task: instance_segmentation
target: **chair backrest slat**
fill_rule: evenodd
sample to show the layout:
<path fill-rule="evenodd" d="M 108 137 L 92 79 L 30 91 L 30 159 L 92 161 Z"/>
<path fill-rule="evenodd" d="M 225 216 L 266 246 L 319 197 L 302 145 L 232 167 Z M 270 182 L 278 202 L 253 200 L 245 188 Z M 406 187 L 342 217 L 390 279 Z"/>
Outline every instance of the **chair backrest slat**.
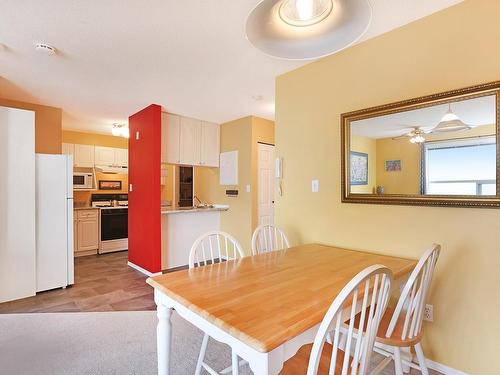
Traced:
<path fill-rule="evenodd" d="M 326 339 L 330 334 L 333 328 L 332 352 L 329 370 L 330 375 L 335 374 L 336 365 L 339 360 L 338 355 L 339 348 L 344 351 L 341 366 L 341 375 L 367 375 L 368 367 L 379 324 L 388 302 L 393 273 L 386 267 L 379 265 L 373 265 L 360 272 L 345 286 L 332 303 L 321 323 L 314 341 L 308 366 L 307 375 L 316 375 Z M 349 318 L 346 341 L 343 348 L 340 348 L 340 341 L 339 337 L 343 320 Z M 365 334 L 358 334 L 358 338 L 354 344 L 355 337 L 354 330 L 359 327 L 358 332 L 363 332 L 363 327 L 366 327 Z M 359 314 L 359 321 L 356 319 Z"/>
<path fill-rule="evenodd" d="M 403 340 L 412 338 L 420 334 L 422 327 L 425 306 L 436 263 L 441 249 L 440 245 L 434 244 L 431 248 L 426 251 L 422 256 L 412 272 L 401 294 L 390 322 L 386 333 L 386 337 L 391 337 L 398 321 L 403 316 L 404 320 L 401 338 Z"/>
<path fill-rule="evenodd" d="M 189 268 L 192 268 L 209 264 L 213 264 L 217 261 L 229 260 L 243 257 L 244 255 L 242 248 L 236 239 L 227 233 L 220 231 L 212 231 L 207 233 L 206 233 L 197 239 L 192 246 L 189 256 Z"/>
<path fill-rule="evenodd" d="M 272 225 L 259 225 L 255 230 L 252 237 L 252 254 L 255 255 L 272 251 L 277 250 L 285 249 L 290 247 L 288 239 L 285 233 L 281 229 L 276 227 Z"/>

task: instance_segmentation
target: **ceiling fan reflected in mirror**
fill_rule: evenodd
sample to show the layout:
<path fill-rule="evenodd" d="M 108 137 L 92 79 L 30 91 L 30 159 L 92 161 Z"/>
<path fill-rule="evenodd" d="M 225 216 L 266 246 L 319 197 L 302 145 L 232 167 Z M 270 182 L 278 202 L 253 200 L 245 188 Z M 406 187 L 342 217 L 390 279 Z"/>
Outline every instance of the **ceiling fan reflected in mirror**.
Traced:
<path fill-rule="evenodd" d="M 400 136 L 394 137 L 391 139 L 394 140 L 408 138 L 411 143 L 417 144 L 425 142 L 425 134 L 427 134 L 430 132 L 426 132 L 422 129 L 418 127 L 414 127 L 411 131 L 407 133 Z"/>
<path fill-rule="evenodd" d="M 425 136 L 427 134 L 435 134 L 455 132 L 460 131 L 469 130 L 473 128 L 471 125 L 465 123 L 453 112 L 451 108 L 451 104 L 448 105 L 448 110 L 439 123 L 435 127 L 428 131 L 425 130 L 421 127 L 408 127 L 413 129 L 409 132 L 400 136 L 395 137 L 391 138 L 394 140 L 404 138 L 409 138 L 409 142 L 416 144 L 423 143 L 426 141 Z"/>

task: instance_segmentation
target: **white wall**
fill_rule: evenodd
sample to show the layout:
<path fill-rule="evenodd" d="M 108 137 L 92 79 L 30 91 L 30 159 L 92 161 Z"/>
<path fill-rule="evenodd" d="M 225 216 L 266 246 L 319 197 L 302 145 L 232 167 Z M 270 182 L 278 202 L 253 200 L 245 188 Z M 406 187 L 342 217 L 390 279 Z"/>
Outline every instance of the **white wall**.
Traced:
<path fill-rule="evenodd" d="M 0 302 L 12 300 L 34 295 L 36 286 L 35 273 L 35 113 L 31 111 L 0 107 Z"/>

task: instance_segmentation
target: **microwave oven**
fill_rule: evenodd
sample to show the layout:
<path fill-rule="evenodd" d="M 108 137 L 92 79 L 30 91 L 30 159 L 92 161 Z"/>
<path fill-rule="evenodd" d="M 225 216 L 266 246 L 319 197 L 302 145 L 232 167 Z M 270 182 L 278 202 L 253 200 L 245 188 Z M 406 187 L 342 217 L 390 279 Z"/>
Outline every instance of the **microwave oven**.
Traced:
<path fill-rule="evenodd" d="M 73 175 L 73 188 L 76 189 L 84 189 L 89 190 L 93 189 L 93 173 L 83 172 L 74 172 Z"/>

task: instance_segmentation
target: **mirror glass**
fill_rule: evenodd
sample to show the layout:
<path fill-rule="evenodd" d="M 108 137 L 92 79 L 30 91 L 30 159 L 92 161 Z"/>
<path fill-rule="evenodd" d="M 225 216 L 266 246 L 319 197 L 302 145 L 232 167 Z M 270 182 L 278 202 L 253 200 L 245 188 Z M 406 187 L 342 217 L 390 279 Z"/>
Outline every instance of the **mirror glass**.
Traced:
<path fill-rule="evenodd" d="M 496 185 L 497 174 L 496 93 L 442 101 L 432 104 L 383 113 L 350 120 L 346 124 L 349 128 L 346 134 L 348 136 L 346 185 L 350 194 L 428 196 L 476 196 L 493 197 L 497 196 Z"/>

